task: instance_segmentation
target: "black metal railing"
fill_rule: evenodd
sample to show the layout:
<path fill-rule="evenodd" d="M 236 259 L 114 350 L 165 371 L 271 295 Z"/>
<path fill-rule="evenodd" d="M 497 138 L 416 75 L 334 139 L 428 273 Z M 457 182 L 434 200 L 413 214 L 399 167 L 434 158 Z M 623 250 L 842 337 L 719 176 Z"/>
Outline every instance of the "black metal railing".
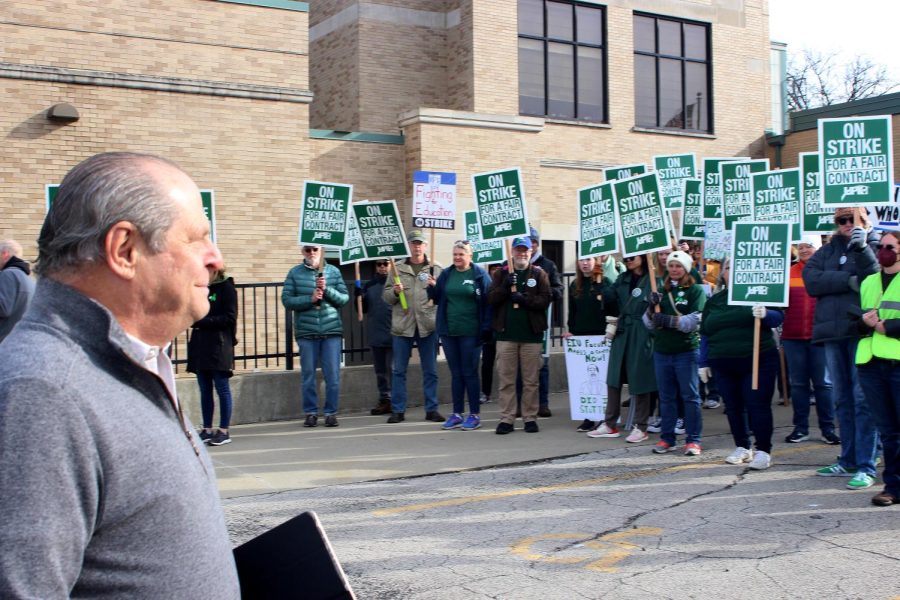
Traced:
<path fill-rule="evenodd" d="M 247 283 L 235 285 L 238 296 L 238 322 L 237 331 L 238 343 L 235 349 L 235 369 L 242 371 L 279 369 L 293 370 L 298 353 L 294 339 L 292 314 L 281 303 L 281 290 L 284 283 Z M 354 281 L 345 281 L 352 300 L 342 307 L 341 313 L 344 329 L 344 361 L 346 365 L 370 364 L 371 360 L 364 323 L 359 320 L 353 293 Z M 551 347 L 559 346 L 565 322 L 568 288 L 574 273 L 562 273 L 565 287 L 563 301 L 554 305 L 551 314 Z M 182 371 L 187 362 L 186 346 L 190 333 L 188 329 L 173 340 L 170 352 L 176 372 Z"/>

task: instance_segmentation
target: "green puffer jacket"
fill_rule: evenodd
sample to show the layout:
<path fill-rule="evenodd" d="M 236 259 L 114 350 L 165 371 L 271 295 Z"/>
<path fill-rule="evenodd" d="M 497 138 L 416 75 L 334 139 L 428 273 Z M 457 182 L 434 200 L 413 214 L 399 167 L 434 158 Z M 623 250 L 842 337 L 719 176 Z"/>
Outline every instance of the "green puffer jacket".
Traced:
<path fill-rule="evenodd" d="M 300 264 L 290 270 L 285 280 L 282 292 L 282 302 L 285 307 L 293 311 L 294 334 L 295 338 L 332 335 L 344 335 L 340 309 L 349 299 L 348 291 L 338 268 L 329 264 L 325 266 L 324 274 L 326 285 L 323 300 L 318 308 L 312 304 L 311 296 L 315 288 L 316 270 L 304 264 Z"/>

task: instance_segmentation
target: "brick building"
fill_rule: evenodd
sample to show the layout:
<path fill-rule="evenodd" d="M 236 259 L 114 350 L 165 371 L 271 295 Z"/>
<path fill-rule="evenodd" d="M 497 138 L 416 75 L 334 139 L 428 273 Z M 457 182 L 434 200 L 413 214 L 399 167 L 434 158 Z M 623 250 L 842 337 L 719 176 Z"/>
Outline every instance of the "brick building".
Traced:
<path fill-rule="evenodd" d="M 159 153 L 178 161 L 201 186 L 215 191 L 218 242 L 237 281 L 278 281 L 297 259 L 296 234 L 301 183 L 306 178 L 353 183 L 356 199 L 395 199 L 408 214 L 413 170 L 456 171 L 461 209 L 472 209 L 469 174 L 514 165 L 523 168 L 531 222 L 544 234 L 546 250 L 571 269 L 577 240 L 575 189 L 602 181 L 602 167 L 651 161 L 654 154 L 693 152 L 699 156 L 765 155 L 765 130 L 771 125 L 769 16 L 766 0 L 610 0 L 606 2 L 559 0 L 214 0 L 45 0 L 39 3 L 8 0 L 0 20 L 0 128 L 4 141 L 0 166 L 0 236 L 21 239 L 30 258 L 45 211 L 44 185 L 55 183 L 78 161 L 96 152 L 123 149 Z M 439 232 L 435 255 L 446 263 L 451 241 L 463 236 L 461 223 L 456 232 Z M 77 118 L 53 107 L 65 103 L 75 108 Z"/>

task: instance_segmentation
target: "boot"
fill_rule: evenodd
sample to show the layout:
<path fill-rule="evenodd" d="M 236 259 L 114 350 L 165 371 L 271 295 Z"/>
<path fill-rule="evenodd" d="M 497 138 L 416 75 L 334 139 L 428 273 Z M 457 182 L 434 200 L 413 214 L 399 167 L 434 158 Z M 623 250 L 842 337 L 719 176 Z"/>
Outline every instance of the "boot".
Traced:
<path fill-rule="evenodd" d="M 381 400 L 371 411 L 371 415 L 382 415 L 391 413 L 391 406 L 389 401 L 385 400 Z"/>

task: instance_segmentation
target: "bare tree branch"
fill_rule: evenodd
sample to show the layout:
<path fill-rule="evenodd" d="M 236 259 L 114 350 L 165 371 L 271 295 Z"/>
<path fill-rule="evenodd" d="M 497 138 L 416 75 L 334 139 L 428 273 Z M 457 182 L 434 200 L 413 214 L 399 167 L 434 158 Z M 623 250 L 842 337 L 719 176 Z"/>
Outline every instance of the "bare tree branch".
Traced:
<path fill-rule="evenodd" d="M 865 55 L 858 55 L 849 60 L 844 59 L 838 52 L 821 52 L 805 49 L 798 54 L 791 54 L 788 64 L 786 77 L 788 109 L 792 111 L 802 110 L 881 95 L 894 91 L 899 87 L 897 82 L 891 79 L 885 66 L 876 63 Z"/>

